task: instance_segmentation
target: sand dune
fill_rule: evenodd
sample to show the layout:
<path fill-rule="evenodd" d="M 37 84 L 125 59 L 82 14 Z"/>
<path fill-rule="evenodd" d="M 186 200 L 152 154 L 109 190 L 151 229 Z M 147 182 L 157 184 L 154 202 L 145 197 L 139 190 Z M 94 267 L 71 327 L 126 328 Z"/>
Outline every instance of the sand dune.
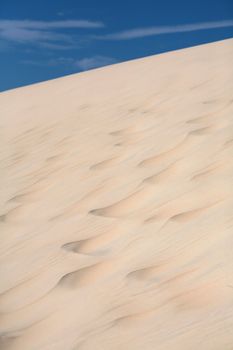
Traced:
<path fill-rule="evenodd" d="M 1 243 L 0 250 L 1 281 L 0 286 L 0 349 L 8 350 L 233 350 L 233 95 L 233 39 L 218 42 L 128 62 L 6 92 L 0 95 L 1 165 L 1 182 L 2 186 L 0 208 Z"/>

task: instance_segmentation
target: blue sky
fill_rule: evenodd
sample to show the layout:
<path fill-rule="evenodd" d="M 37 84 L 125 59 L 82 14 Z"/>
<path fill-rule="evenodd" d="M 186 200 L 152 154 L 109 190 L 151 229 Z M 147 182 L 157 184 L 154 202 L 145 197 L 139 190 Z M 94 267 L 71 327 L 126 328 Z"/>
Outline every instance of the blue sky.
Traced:
<path fill-rule="evenodd" d="M 116 1 L 105 0 L 0 0 L 0 91 L 30 84 L 110 64 L 182 48 L 215 41 L 233 37 L 233 0 L 120 0 Z"/>

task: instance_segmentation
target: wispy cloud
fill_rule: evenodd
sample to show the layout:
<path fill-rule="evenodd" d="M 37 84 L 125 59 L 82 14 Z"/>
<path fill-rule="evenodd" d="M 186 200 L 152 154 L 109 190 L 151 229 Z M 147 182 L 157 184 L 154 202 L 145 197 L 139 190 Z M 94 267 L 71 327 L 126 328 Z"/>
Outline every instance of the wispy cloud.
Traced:
<path fill-rule="evenodd" d="M 141 38 L 151 36 L 156 36 L 166 34 L 197 31 L 201 30 L 214 29 L 220 28 L 233 27 L 233 20 L 223 20 L 225 21 L 205 22 L 189 24 L 185 24 L 172 26 L 157 26 L 142 28 L 137 28 L 118 32 L 101 36 L 95 36 L 96 39 L 107 40 L 127 40 Z"/>
<path fill-rule="evenodd" d="M 70 57 L 55 57 L 57 58 L 52 58 L 48 60 L 41 60 L 25 59 L 19 62 L 22 64 L 30 65 L 35 66 L 44 66 L 49 67 L 64 66 L 70 69 L 71 67 L 73 70 L 75 63 L 75 59 Z"/>
<path fill-rule="evenodd" d="M 102 22 L 86 20 L 72 20 L 50 21 L 44 21 L 22 20 L 0 20 L 0 29 L 5 29 L 14 27 L 26 29 L 49 29 L 70 28 L 100 28 L 105 26 Z"/>
<path fill-rule="evenodd" d="M 72 20 L 50 21 L 43 21 L 21 20 L 0 20 L 0 38 L 6 41 L 15 42 L 19 44 L 27 44 L 25 43 L 37 44 L 48 47 L 55 48 L 53 49 L 69 48 L 71 44 L 75 44 L 73 40 L 72 35 L 68 34 L 60 33 L 59 30 L 68 29 L 88 29 L 101 28 L 105 26 L 102 22 L 86 20 Z"/>
<path fill-rule="evenodd" d="M 117 60 L 115 58 L 106 56 L 97 55 L 95 56 L 82 58 L 80 59 L 76 59 L 72 57 L 59 57 L 47 60 L 46 61 L 26 60 L 21 61 L 22 64 L 27 64 L 35 66 L 47 66 L 51 67 L 62 66 L 74 72 L 78 70 L 84 71 L 100 67 L 106 66 L 112 64 L 117 63 Z"/>
<path fill-rule="evenodd" d="M 114 58 L 105 56 L 95 55 L 97 56 L 83 58 L 74 62 L 74 65 L 78 68 L 84 71 L 87 70 L 100 67 L 105 66 L 116 63 L 118 61 Z"/>

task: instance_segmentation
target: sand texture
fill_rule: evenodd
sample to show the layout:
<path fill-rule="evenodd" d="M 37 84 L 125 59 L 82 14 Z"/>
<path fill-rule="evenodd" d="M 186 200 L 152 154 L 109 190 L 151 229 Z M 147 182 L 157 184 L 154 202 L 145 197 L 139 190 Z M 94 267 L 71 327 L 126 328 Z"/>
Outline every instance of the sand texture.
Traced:
<path fill-rule="evenodd" d="M 115 65 L 10 91 L 0 94 L 0 134 L 1 198 L 0 205 L 1 253 L 0 312 L 1 350 L 233 350 L 233 55 L 233 40 L 225 40 Z"/>

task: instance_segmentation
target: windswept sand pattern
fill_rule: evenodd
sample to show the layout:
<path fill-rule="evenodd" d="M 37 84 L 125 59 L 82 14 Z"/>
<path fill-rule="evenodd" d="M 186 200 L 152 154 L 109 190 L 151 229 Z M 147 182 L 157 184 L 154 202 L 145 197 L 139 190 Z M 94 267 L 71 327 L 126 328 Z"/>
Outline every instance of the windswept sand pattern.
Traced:
<path fill-rule="evenodd" d="M 233 135 L 233 39 L 224 41 L 137 60 L 6 92 L 0 95 L 0 124 L 2 137 L 0 147 L 1 185 L 0 220 L 1 234 L 0 257 L 1 280 L 0 289 L 0 350 L 11 350 L 233 350 Z"/>

